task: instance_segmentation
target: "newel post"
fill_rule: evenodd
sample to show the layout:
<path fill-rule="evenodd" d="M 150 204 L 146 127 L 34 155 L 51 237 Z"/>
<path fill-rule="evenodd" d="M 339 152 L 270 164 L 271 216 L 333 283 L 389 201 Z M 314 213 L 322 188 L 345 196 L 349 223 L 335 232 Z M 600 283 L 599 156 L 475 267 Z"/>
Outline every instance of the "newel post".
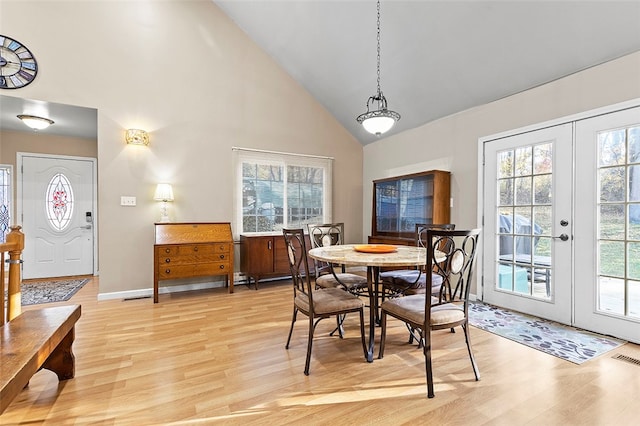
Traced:
<path fill-rule="evenodd" d="M 21 226 L 11 226 L 11 231 L 6 237 L 6 243 L 14 245 L 9 251 L 9 275 L 8 288 L 7 311 L 7 320 L 10 321 L 21 313 L 21 265 L 22 261 L 21 257 L 24 246 L 24 235 L 21 231 Z"/>

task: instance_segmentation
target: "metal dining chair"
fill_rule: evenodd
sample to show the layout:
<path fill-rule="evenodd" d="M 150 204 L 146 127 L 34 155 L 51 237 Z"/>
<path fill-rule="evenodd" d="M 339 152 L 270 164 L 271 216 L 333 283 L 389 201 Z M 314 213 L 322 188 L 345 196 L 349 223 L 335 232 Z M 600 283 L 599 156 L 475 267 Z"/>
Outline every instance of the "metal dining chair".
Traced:
<path fill-rule="evenodd" d="M 469 294 L 480 229 L 453 231 L 427 230 L 427 239 L 433 242 L 427 248 L 426 265 L 434 264 L 436 249 L 442 252 L 445 246 L 445 261 L 435 264 L 445 269 L 448 279 L 455 284 L 452 290 L 451 299 L 446 303 L 439 303 L 438 298 L 432 296 L 431 274 L 426 274 L 426 293 L 388 299 L 381 306 L 381 334 L 379 358 L 383 358 L 386 340 L 387 315 L 400 320 L 417 333 L 415 338 L 422 342 L 425 364 L 428 398 L 434 397 L 434 387 L 432 361 L 432 330 L 452 329 L 460 325 L 463 331 L 476 381 L 481 377 L 472 351 L 468 326 Z"/>
<path fill-rule="evenodd" d="M 335 316 L 339 319 L 348 313 L 359 313 L 361 341 L 365 359 L 367 358 L 367 347 L 365 341 L 364 318 L 364 302 L 355 295 L 336 287 L 322 288 L 317 288 L 311 278 L 304 233 L 303 229 L 283 229 L 283 234 L 286 245 L 293 286 L 293 315 L 290 329 L 285 349 L 289 349 L 294 326 L 299 311 L 308 317 L 308 342 L 304 374 L 309 376 L 310 363 L 314 333 L 317 324 L 323 319 Z"/>
<path fill-rule="evenodd" d="M 345 266 L 314 260 L 316 285 L 323 288 L 338 287 L 358 296 L 368 294 L 367 281 L 367 277 L 356 274 L 346 272 Z M 308 231 L 312 248 L 340 245 L 344 243 L 344 223 L 328 223 L 326 224 L 308 224 Z"/>

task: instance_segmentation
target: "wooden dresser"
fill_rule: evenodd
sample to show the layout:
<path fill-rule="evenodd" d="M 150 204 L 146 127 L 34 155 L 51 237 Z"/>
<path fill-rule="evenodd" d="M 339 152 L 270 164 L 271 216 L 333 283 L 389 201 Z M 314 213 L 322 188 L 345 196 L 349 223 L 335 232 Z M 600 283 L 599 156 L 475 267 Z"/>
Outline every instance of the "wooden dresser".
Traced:
<path fill-rule="evenodd" d="M 282 234 L 274 235 L 258 235 L 252 234 L 246 235 L 242 234 L 240 237 L 241 248 L 240 255 L 240 265 L 241 271 L 247 275 L 247 283 L 250 285 L 252 277 L 257 290 L 260 279 L 267 278 L 283 278 L 291 276 L 286 245 Z M 308 248 L 312 247 L 308 235 L 305 235 L 305 240 Z"/>
<path fill-rule="evenodd" d="M 155 223 L 154 263 L 154 303 L 158 303 L 158 281 L 207 276 L 226 275 L 226 284 L 229 288 L 229 293 L 233 293 L 234 288 L 233 275 L 234 277 L 233 240 L 230 223 Z"/>

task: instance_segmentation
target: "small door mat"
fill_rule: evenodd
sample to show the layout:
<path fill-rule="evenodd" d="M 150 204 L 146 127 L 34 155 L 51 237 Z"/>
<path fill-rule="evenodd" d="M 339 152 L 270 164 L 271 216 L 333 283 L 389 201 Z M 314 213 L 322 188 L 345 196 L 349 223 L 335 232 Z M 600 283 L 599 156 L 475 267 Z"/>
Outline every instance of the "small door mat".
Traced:
<path fill-rule="evenodd" d="M 577 364 L 582 363 L 618 347 L 627 342 L 621 340 L 567 326 L 551 321 L 508 310 L 479 302 L 472 302 L 469 309 L 469 323 L 473 326 L 498 335 L 530 347 Z"/>
<path fill-rule="evenodd" d="M 39 281 L 22 282 L 21 287 L 21 306 L 49 303 L 65 301 L 68 300 L 90 280 L 89 279 L 66 279 Z"/>

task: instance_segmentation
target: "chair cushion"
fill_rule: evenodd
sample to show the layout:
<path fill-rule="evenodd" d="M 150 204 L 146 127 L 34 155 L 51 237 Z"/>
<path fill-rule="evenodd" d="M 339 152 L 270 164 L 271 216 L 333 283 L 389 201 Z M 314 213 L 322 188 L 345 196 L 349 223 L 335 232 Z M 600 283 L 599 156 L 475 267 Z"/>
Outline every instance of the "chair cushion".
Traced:
<path fill-rule="evenodd" d="M 359 309 L 364 307 L 364 302 L 356 296 L 341 289 L 335 288 L 323 288 L 313 292 L 314 311 L 315 315 L 333 314 L 333 313 Z M 306 295 L 299 294 L 294 301 L 297 307 L 305 312 L 309 312 L 309 301 Z"/>
<path fill-rule="evenodd" d="M 425 294 L 419 294 L 386 300 L 381 306 L 383 310 L 395 316 L 413 323 L 420 324 L 424 323 Z M 434 326 L 457 322 L 464 319 L 464 311 L 462 306 L 450 303 L 446 304 L 431 306 L 431 325 Z M 439 303 L 436 297 L 431 297 L 432 304 Z"/>
<path fill-rule="evenodd" d="M 411 286 L 412 288 L 425 287 L 426 283 L 426 275 L 417 270 L 400 270 L 396 271 L 389 271 L 381 273 L 380 276 L 383 281 L 395 284 Z M 438 287 L 442 284 L 443 280 L 442 276 L 432 272 L 432 287 Z"/>
<path fill-rule="evenodd" d="M 346 273 L 336 273 L 337 277 L 340 281 L 347 289 L 351 289 L 355 287 L 367 287 L 367 278 L 356 274 Z M 316 286 L 323 288 L 333 288 L 340 287 L 341 284 L 337 282 L 333 275 L 334 274 L 326 274 L 316 278 Z"/>
<path fill-rule="evenodd" d="M 451 303 L 446 304 L 439 305 L 431 307 L 431 320 L 430 322 L 432 326 L 436 326 L 454 323 L 464 320 L 465 316 L 463 306 Z"/>
<path fill-rule="evenodd" d="M 385 286 L 389 288 L 394 292 L 406 295 L 424 294 L 426 287 L 426 277 L 424 273 L 420 274 L 420 272 L 416 270 L 399 270 L 397 271 L 390 271 L 381 273 L 380 276 Z M 441 275 L 432 272 L 432 295 L 438 295 L 441 290 L 443 279 Z"/>

